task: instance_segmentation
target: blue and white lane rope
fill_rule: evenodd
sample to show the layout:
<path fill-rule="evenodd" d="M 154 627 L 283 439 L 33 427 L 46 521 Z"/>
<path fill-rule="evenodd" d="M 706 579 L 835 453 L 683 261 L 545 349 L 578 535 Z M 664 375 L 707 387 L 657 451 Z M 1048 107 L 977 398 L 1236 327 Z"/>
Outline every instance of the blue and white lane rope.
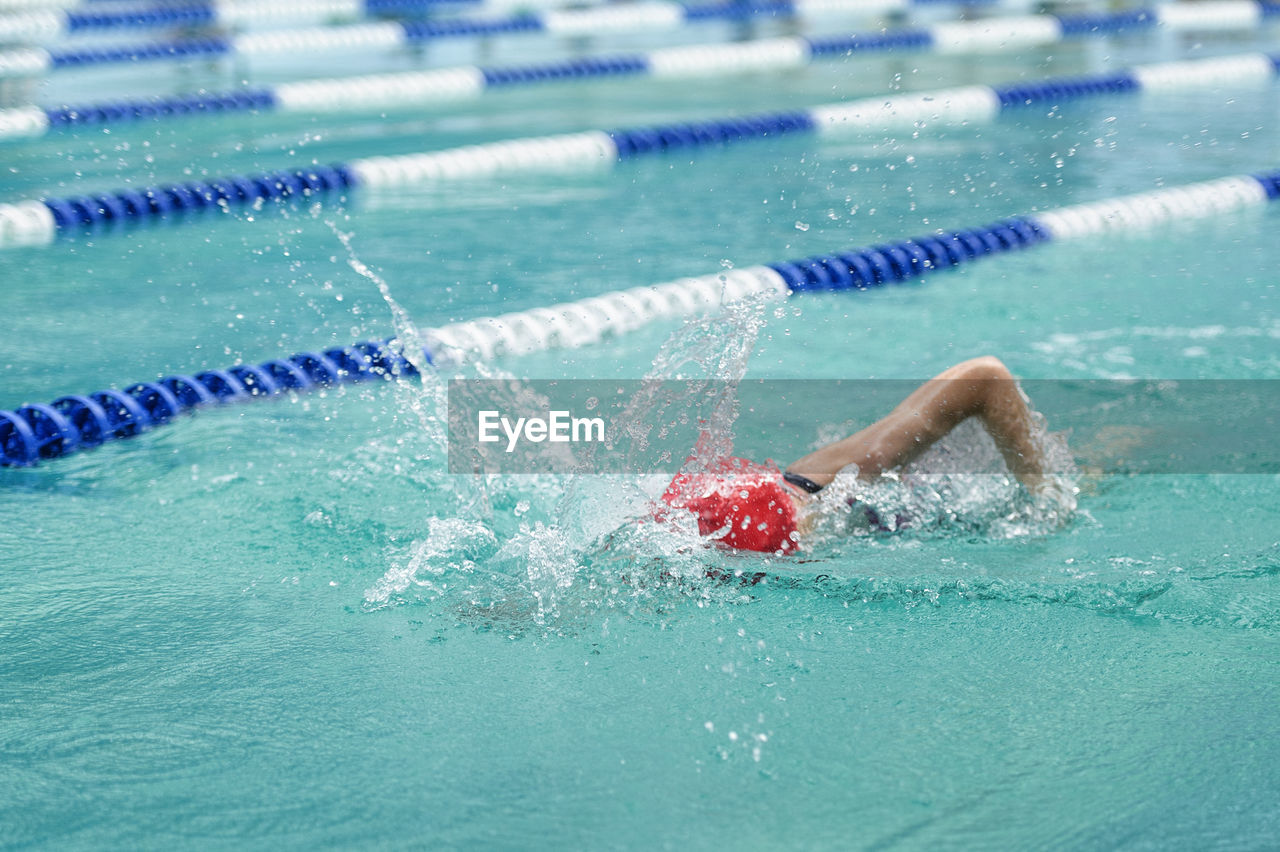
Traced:
<path fill-rule="evenodd" d="M 0 77 L 43 75 L 50 71 L 102 64 L 231 56 L 270 57 L 302 53 L 313 56 L 334 52 L 396 49 L 441 38 L 530 33 L 576 36 L 665 31 L 700 21 L 805 16 L 841 12 L 868 14 L 868 3 L 882 3 L 897 9 L 905 0 L 754 0 L 745 3 L 716 1 L 705 5 L 689 5 L 661 0 L 639 2 L 525 16 L 484 19 L 450 19 L 378 23 L 249 33 L 228 37 L 210 37 L 109 46 L 16 49 L 0 52 Z M 1056 43 L 1070 38 L 1160 27 L 1172 32 L 1234 32 L 1258 29 L 1266 18 L 1280 16 L 1280 3 L 1269 0 L 1208 0 L 1192 3 L 1172 3 L 1144 9 L 1112 13 L 1065 16 L 1043 15 L 996 17 L 977 22 L 958 22 L 849 37 L 811 46 L 816 50 L 857 51 L 862 41 L 889 36 L 901 40 L 899 47 L 945 53 L 1019 49 Z"/>
<path fill-rule="evenodd" d="M 673 0 L 640 0 L 581 9 L 560 9 L 504 16 L 395 21 L 244 33 L 232 36 L 201 37 L 172 41 L 154 41 L 103 47 L 26 48 L 0 53 L 0 76 L 35 75 L 58 69 L 108 63 L 230 55 L 251 58 L 404 47 L 443 38 L 539 33 L 564 36 L 610 35 L 673 30 L 704 21 L 884 14 L 907 9 L 914 0 L 713 0 L 686 3 Z M 33 12 L 11 17 L 9 38 L 4 38 L 4 23 L 0 20 L 0 41 L 45 41 L 61 34 L 60 12 Z"/>
<path fill-rule="evenodd" d="M 365 158 L 337 164 L 82 195 L 0 204 L 0 248 L 51 244 L 61 234 L 118 232 L 135 225 L 245 208 L 269 201 L 286 202 L 301 199 L 317 203 L 333 197 L 345 198 L 355 192 L 395 191 L 409 186 L 496 175 L 600 169 L 633 157 L 796 133 L 887 132 L 973 125 L 993 121 L 1002 111 L 1040 103 L 1058 104 L 1067 99 L 1134 91 L 1185 91 L 1196 87 L 1232 85 L 1239 87 L 1262 84 L 1280 74 L 1280 55 L 1248 54 L 1224 58 L 1148 65 L 1119 73 L 1029 81 L 994 87 L 981 85 L 851 101 L 794 111 L 643 128 L 602 130 L 502 141 L 418 154 Z"/>
<path fill-rule="evenodd" d="M 698 314 L 744 298 L 785 298 L 796 292 L 866 289 L 902 282 L 985 257 L 1045 242 L 1087 238 L 1107 233 L 1139 230 L 1176 220 L 1212 217 L 1280 199 L 1280 170 L 1253 176 L 1237 176 L 1057 209 L 967 230 L 942 232 L 874 247 L 738 269 L 646 287 L 641 287 L 556 305 L 442 326 L 422 332 L 424 362 L 438 366 L 478 356 L 482 359 L 594 343 L 659 320 Z M 242 365 L 136 383 L 124 389 L 61 397 L 48 404 L 31 404 L 0 413 L 0 465 L 25 466 L 140 433 L 203 405 L 367 380 L 415 376 L 419 372 L 393 341 L 373 341 L 317 352 L 306 352 L 256 365 Z"/>
<path fill-rule="evenodd" d="M 207 27 L 236 30 L 285 25 L 296 26 L 330 24 L 376 18 L 407 16 L 472 7 L 490 16 L 519 10 L 527 15 L 534 6 L 545 15 L 567 6 L 606 5 L 605 0 L 426 0 L 222 0 L 213 2 L 185 3 L 178 5 L 111 5 L 74 10 L 44 8 L 18 12 L 0 12 L 0 42 L 48 43 L 70 35 L 90 32 Z M 905 10 L 922 0 L 858 0 L 857 4 L 842 2 L 830 3 L 811 0 L 772 0 L 765 6 L 776 14 L 854 13 L 876 15 Z M 934 5 L 964 2 L 960 0 L 923 0 Z M 553 14 L 546 20 L 554 24 L 557 20 Z M 569 18 L 580 22 L 580 15 Z"/>
<path fill-rule="evenodd" d="M 0 14 L 39 9 L 69 10 L 82 9 L 114 10 L 122 6 L 145 6 L 161 8 L 171 8 L 201 5 L 216 5 L 216 0 L 0 0 Z M 486 4 L 502 7 L 537 8 L 557 7 L 564 4 L 566 0 L 475 0 Z M 392 8 L 406 7 L 417 8 L 420 0 L 384 0 L 386 6 Z M 277 3 L 281 0 L 233 0 L 237 3 L 270 5 Z M 287 2 L 308 6 L 322 4 L 328 0 L 287 0 Z M 616 0 L 567 0 L 575 5 L 588 5 L 593 2 L 616 2 Z"/>
<path fill-rule="evenodd" d="M 55 129 L 101 125 L 169 117 L 210 116 L 231 112 L 317 113 L 390 108 L 471 99 L 493 89 L 549 82 L 619 77 L 669 79 L 738 74 L 800 67 L 813 61 L 845 56 L 850 51 L 890 50 L 913 44 L 893 34 L 835 37 L 786 37 L 727 44 L 704 44 L 661 49 L 645 53 L 597 56 L 509 67 L 465 66 L 441 69 L 294 82 L 265 87 L 49 107 L 30 106 L 0 110 L 0 140 L 37 138 Z M 1231 82 L 1238 69 L 1233 58 L 1187 62 L 1185 76 L 1201 78 L 1200 83 Z M 1179 66 L 1147 66 L 1120 73 L 1132 75 L 1142 89 L 1159 88 L 1161 84 L 1150 79 L 1161 74 L 1160 68 L 1183 68 Z M 1241 62 L 1261 68 L 1267 63 L 1241 57 Z M 954 25 L 978 29 L 983 22 Z M 1178 86 L 1197 85 L 1193 82 L 1177 82 Z"/>
<path fill-rule="evenodd" d="M 48 43 L 67 36 L 105 31 L 194 28 L 214 28 L 235 30 L 286 25 L 297 26 L 352 22 L 370 18 L 417 15 L 441 11 L 453 11 L 466 7 L 492 14 L 536 7 L 546 10 L 569 5 L 589 5 L 602 0 L 436 0 L 219 0 L 162 5 L 153 3 L 120 4 L 113 2 L 83 4 L 78 8 L 48 6 L 21 10 L 0 8 L 0 42 Z"/>

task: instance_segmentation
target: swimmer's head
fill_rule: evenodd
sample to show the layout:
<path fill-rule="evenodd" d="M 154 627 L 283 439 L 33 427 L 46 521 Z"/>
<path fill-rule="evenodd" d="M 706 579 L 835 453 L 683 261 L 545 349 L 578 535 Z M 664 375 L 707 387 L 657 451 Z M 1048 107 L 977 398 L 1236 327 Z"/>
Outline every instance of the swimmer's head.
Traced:
<path fill-rule="evenodd" d="M 797 529 L 796 505 L 777 468 L 755 464 L 744 459 L 728 458 L 715 463 L 709 470 L 677 474 L 662 496 L 661 500 L 670 506 L 689 510 L 697 516 L 700 535 L 713 535 L 724 544 L 737 549 L 775 553 L 790 553 L 796 549 Z"/>

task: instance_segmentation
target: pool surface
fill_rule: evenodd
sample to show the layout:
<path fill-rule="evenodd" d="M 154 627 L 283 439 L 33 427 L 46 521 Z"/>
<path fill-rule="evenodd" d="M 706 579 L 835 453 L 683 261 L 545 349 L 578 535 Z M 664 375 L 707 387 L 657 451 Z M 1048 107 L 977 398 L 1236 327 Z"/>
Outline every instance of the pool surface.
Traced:
<path fill-rule="evenodd" d="M 443 383 L 452 371 L 205 409 L 138 437 L 28 468 L 0 468 L 0 846 L 7 848 L 987 848 L 1270 849 L 1280 834 L 1280 481 L 1275 472 L 1134 474 L 1081 434 L 1064 436 L 1075 452 L 1073 503 L 1036 513 L 1001 475 L 951 479 L 969 505 L 898 533 L 823 534 L 798 558 L 738 554 L 632 520 L 646 511 L 642 485 L 621 476 L 463 476 L 446 472 Z M 992 125 L 869 136 L 775 138 L 621 163 L 606 171 L 480 179 L 359 197 L 348 205 L 293 205 L 0 252 L 0 408 L 398 334 L 395 304 L 423 328 L 732 268 L 868 245 L 1157 188 L 1280 167 L 1276 86 L 1092 98 L 1005 115 Z M 1025 379 L 1280 379 L 1279 210 L 1259 208 L 1080 243 L 1049 243 L 895 286 L 747 305 L 702 323 L 660 322 L 596 345 L 466 365 L 455 374 L 639 380 L 662 358 L 719 379 L 923 379 L 964 358 L 994 353 Z M 774 74 L 684 82 L 606 80 L 503 91 L 466 104 L 311 118 L 245 115 L 93 128 L 0 147 L 0 202 L 445 147 L 506 138 L 786 109 L 875 94 L 1103 71 L 1143 62 L 1274 49 L 1274 27 L 1254 37 L 1126 37 L 983 57 L 876 54 Z M 56 75 L 33 96 L 40 104 L 475 61 L 458 44 L 418 57 L 128 68 Z M 811 429 L 781 434 L 747 412 L 729 428 L 740 453 L 786 461 L 881 414 L 853 396 L 811 411 Z M 490 50 L 514 61 L 573 46 L 497 39 Z M 1125 452 L 1154 459 L 1162 449 L 1139 442 Z M 754 586 L 724 577 L 767 574 Z"/>

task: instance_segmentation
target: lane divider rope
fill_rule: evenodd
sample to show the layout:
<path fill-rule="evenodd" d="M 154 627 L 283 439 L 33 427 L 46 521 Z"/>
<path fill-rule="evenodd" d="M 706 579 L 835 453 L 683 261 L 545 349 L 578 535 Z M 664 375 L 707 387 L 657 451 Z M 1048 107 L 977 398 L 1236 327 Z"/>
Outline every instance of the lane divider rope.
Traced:
<path fill-rule="evenodd" d="M 534 6 L 544 15 L 571 5 L 575 7 L 612 5 L 603 0 L 268 0 L 221 0 L 164 5 L 149 4 L 123 5 L 113 1 L 105 4 L 90 4 L 79 9 L 45 7 L 6 12 L 0 6 L 0 41 L 46 43 L 75 34 L 104 31 L 191 28 L 247 29 L 285 25 L 326 25 L 370 19 L 413 16 L 472 7 L 491 17 L 519 9 L 526 18 Z M 922 0 L 862 0 L 833 3 L 827 0 L 791 0 L 787 4 L 772 2 L 776 13 L 796 15 L 842 13 L 876 15 L 905 10 Z M 567 22 L 552 16 L 546 20 L 569 27 L 602 26 L 605 19 L 620 28 L 629 18 L 618 16 L 582 16 L 576 7 Z M 965 0 L 923 0 L 925 5 L 957 4 Z"/>
<path fill-rule="evenodd" d="M 925 43 L 915 36 L 888 33 L 834 37 L 784 37 L 729 44 L 705 44 L 661 49 L 645 53 L 608 55 L 505 67 L 465 66 L 432 70 L 293 82 L 264 87 L 49 107 L 31 106 L 0 110 L 0 140 L 36 138 L 58 129 L 177 117 L 214 116 L 230 112 L 318 113 L 390 108 L 476 98 L 488 90 L 543 83 L 598 78 L 641 77 L 668 79 L 749 73 L 802 67 L 816 60 L 829 60 L 858 52 L 911 49 Z M 1222 71 L 1189 72 L 1207 75 L 1221 72 L 1228 83 L 1232 69 L 1224 58 Z M 984 22 L 956 24 L 979 33 Z M 1142 89 L 1160 87 L 1159 80 L 1142 85 Z M 1210 70 L 1211 64 L 1188 66 Z"/>
<path fill-rule="evenodd" d="M 246 5 L 250 6 L 275 4 L 276 0 L 151 0 L 144 2 L 125 0 L 0 0 L 0 13 L 6 13 L 38 9 L 59 9 L 63 10 L 80 9 L 115 10 L 123 6 L 136 6 L 152 8 L 165 8 L 188 7 L 196 5 L 216 5 L 220 2 L 235 6 Z M 558 8 L 568 2 L 574 5 L 588 5 L 594 2 L 621 2 L 621 0 L 473 0 L 502 8 Z M 422 0 L 382 0 L 378 5 L 393 9 L 402 7 L 411 10 L 418 9 Z M 321 5 L 330 0 L 287 0 L 304 6 Z M 944 2 L 947 0 L 920 0 L 920 2 Z"/>
<path fill-rule="evenodd" d="M 565 36 L 579 36 L 666 31 L 705 21 L 806 17 L 847 13 L 869 14 L 870 4 L 889 12 L 900 8 L 907 0 L 716 0 L 699 6 L 664 0 L 643 0 L 639 2 L 507 17 L 391 21 L 331 27 L 255 32 L 226 37 L 210 36 L 119 45 L 49 48 L 31 47 L 0 51 L 0 77 L 43 75 L 50 71 L 104 64 L 230 56 L 275 57 L 301 53 L 314 57 L 338 51 L 388 50 L 446 38 L 542 33 Z M 1268 19 L 1280 16 L 1280 3 L 1272 0 L 1205 0 L 1192 3 L 1171 3 L 1121 12 L 1075 15 L 1027 15 L 988 18 L 977 22 L 958 22 L 889 31 L 886 35 L 905 40 L 903 45 L 944 54 L 982 50 L 1013 50 L 1050 44 L 1071 38 L 1161 27 L 1172 32 L 1237 32 L 1257 29 Z M 865 42 L 887 33 L 870 33 L 812 45 L 817 52 L 858 50 L 857 40 Z"/>
<path fill-rule="evenodd" d="M 73 35 L 115 30 L 186 29 L 221 27 L 235 29 L 286 24 L 322 24 L 337 20 L 351 21 L 370 16 L 428 11 L 465 5 L 478 6 L 485 0 L 399 0 L 395 2 L 380 0 L 279 0 L 269 3 L 226 1 L 172 5 L 87 5 L 81 8 L 40 8 L 0 15 L 0 42 L 48 43 Z"/>
<path fill-rule="evenodd" d="M 633 2 L 594 6 L 583 9 L 552 9 L 538 13 L 523 11 L 516 14 L 379 22 L 251 32 L 228 36 L 210 36 L 102 47 L 30 48 L 0 54 L 0 75 L 40 74 L 50 70 L 99 64 L 203 56 L 237 55 L 252 58 L 339 51 L 356 51 L 397 48 L 441 39 L 541 33 L 564 36 L 579 36 L 668 31 L 692 24 L 718 20 L 737 21 L 768 18 L 788 19 L 840 15 L 868 16 L 901 11 L 921 0 L 708 0 L 702 3 L 685 3 L 674 0 L 640 0 Z M 68 18 L 62 13 L 45 10 L 14 15 L 8 25 L 0 18 L 0 41 L 45 42 L 63 35 Z M 191 13 L 193 24 L 210 24 L 198 10 Z M 2 37 L 6 28 L 12 31 L 9 38 Z M 104 15 L 92 19 L 107 22 Z"/>
<path fill-rule="evenodd" d="M 794 293 L 869 289 L 920 278 L 933 272 L 1045 242 L 1088 238 L 1111 232 L 1133 232 L 1176 220 L 1217 217 L 1231 211 L 1260 206 L 1280 198 L 1279 169 L 1254 176 L 1235 176 L 1045 211 L 975 228 L 934 234 L 866 248 L 738 269 L 611 293 L 561 304 L 446 325 L 423 331 L 424 356 L 433 367 L 478 356 L 482 359 L 594 343 L 658 320 L 698 314 L 749 297 L 783 299 Z M 294 355 L 256 365 L 245 364 L 188 375 L 175 375 L 84 395 L 65 395 L 48 404 L 31 404 L 0 412 L 0 466 L 26 466 L 141 433 L 202 406 L 367 380 L 412 377 L 418 372 L 393 339 Z"/>
<path fill-rule="evenodd" d="M 442 181 L 524 173 L 598 169 L 635 157 L 797 133 L 887 132 L 973 125 L 995 120 L 1003 111 L 1048 103 L 1056 106 L 1070 99 L 1139 91 L 1185 91 L 1195 87 L 1263 85 L 1280 73 L 1280 55 L 1245 54 L 1221 58 L 1147 65 L 1116 73 L 1018 82 L 1000 86 L 981 85 L 856 100 L 795 111 L 607 131 L 601 130 L 495 142 L 417 154 L 371 157 L 328 166 L 314 165 L 247 176 L 239 175 L 99 193 L 0 204 L 0 248 L 52 244 L 59 235 L 118 233 L 144 222 L 189 221 L 202 214 L 258 206 L 265 202 L 345 200 L 356 191 L 383 192 Z"/>

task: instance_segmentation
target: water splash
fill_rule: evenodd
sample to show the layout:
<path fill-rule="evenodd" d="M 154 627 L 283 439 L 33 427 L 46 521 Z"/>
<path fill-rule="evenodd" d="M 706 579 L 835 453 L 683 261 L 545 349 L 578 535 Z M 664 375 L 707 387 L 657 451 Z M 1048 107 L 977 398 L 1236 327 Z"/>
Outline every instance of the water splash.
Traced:
<path fill-rule="evenodd" d="M 419 599 L 433 600 L 442 597 L 477 571 L 479 563 L 496 551 L 498 544 L 494 533 L 482 522 L 456 518 L 431 517 L 427 523 L 427 537 L 412 544 L 404 558 L 393 561 L 392 567 L 364 594 L 366 604 L 377 607 L 391 603 L 412 587 L 417 587 Z"/>
<path fill-rule="evenodd" d="M 352 244 L 352 234 L 340 230 L 333 221 L 325 221 L 327 225 L 344 247 L 348 265 L 354 272 L 374 283 L 391 311 L 393 326 L 397 333 L 391 345 L 414 366 L 422 377 L 433 375 L 431 365 L 426 356 L 425 342 L 411 316 L 394 297 L 387 281 L 365 264 L 357 255 Z"/>
<path fill-rule="evenodd" d="M 529 615 L 541 625 L 643 599 L 677 587 L 682 597 L 702 598 L 713 593 L 708 570 L 727 558 L 700 536 L 693 516 L 662 524 L 649 521 L 653 495 L 666 485 L 665 477 L 627 476 L 566 476 L 563 494 L 548 519 L 523 523 L 497 555 L 493 563 L 510 576 L 518 577 L 533 604 Z M 732 451 L 734 422 L 738 414 L 736 387 L 745 372 L 763 321 L 763 300 L 737 303 L 719 314 L 688 321 L 666 341 L 619 421 L 633 425 L 616 451 L 628 457 L 640 453 L 655 432 L 695 417 L 703 421 L 705 439 L 696 456 L 706 460 Z M 732 565 L 715 569 L 723 576 L 733 576 Z"/>
<path fill-rule="evenodd" d="M 413 600 L 446 604 L 475 613 L 478 600 L 486 616 L 541 625 L 560 624 L 582 613 L 614 608 L 674 588 L 693 600 L 719 593 L 707 579 L 710 565 L 724 578 L 742 572 L 701 536 L 692 517 L 661 524 L 636 520 L 648 517 L 653 494 L 665 485 L 665 477 L 625 476 L 541 476 L 458 477 L 477 482 L 486 500 L 460 509 L 457 519 L 429 518 L 427 536 L 393 557 L 391 567 L 364 595 L 367 609 Z M 719 315 L 692 320 L 676 331 L 662 348 L 622 420 L 636 426 L 617 451 L 625 455 L 640 452 L 653 432 L 694 415 L 704 422 L 706 437 L 695 454 L 702 460 L 731 452 L 737 409 L 736 385 L 744 374 L 763 320 L 763 302 L 747 302 L 729 308 Z M 519 381 L 491 366 L 473 362 L 470 368 L 483 377 L 511 379 L 505 386 L 515 399 L 522 391 Z M 492 551 L 476 558 L 477 542 L 493 541 Z M 664 383 L 671 378 L 690 383 L 679 387 Z M 388 289 L 383 281 L 379 286 L 392 306 Z"/>
<path fill-rule="evenodd" d="M 348 266 L 355 272 L 373 283 L 390 310 L 395 335 L 390 342 L 390 348 L 410 362 L 418 372 L 418 382 L 405 382 L 406 386 L 417 385 L 416 392 L 406 397 L 411 409 L 419 418 L 423 432 L 430 437 L 435 445 L 442 448 L 447 446 L 447 432 L 445 422 L 435 414 L 444 408 L 444 383 L 438 380 L 436 373 L 427 357 L 425 342 L 410 314 L 394 297 L 388 282 L 360 259 L 354 249 L 351 234 L 340 230 L 332 220 L 325 223 L 344 247 Z"/>
<path fill-rule="evenodd" d="M 1062 528 L 1076 516 L 1079 475 L 1064 435 L 1049 432 L 1043 417 L 1033 411 L 1034 437 L 1051 473 L 1036 494 L 1021 486 L 1008 470 L 995 443 L 976 418 L 964 422 L 909 465 L 871 480 L 859 479 L 856 466 L 842 471 L 834 482 L 817 495 L 812 516 L 814 525 L 809 547 L 818 550 L 834 540 L 848 536 L 878 536 L 901 532 L 914 539 L 961 534 L 1000 539 L 1044 535 Z"/>
<path fill-rule="evenodd" d="M 394 296 L 388 282 L 359 258 L 353 245 L 352 235 L 339 229 L 334 222 L 326 220 L 326 224 L 344 248 L 348 266 L 356 273 L 374 284 L 390 312 L 395 335 L 389 343 L 390 348 L 404 357 L 417 370 L 417 379 L 398 382 L 396 391 L 402 404 L 399 408 L 410 411 L 417 420 L 416 443 L 398 439 L 394 451 L 402 453 L 411 447 L 417 450 L 417 456 L 411 461 L 418 466 L 438 469 L 447 456 L 448 442 L 447 413 L 448 409 L 447 380 L 428 360 L 425 336 L 418 328 L 411 315 Z M 482 508 L 487 500 L 487 493 L 466 478 L 460 477 L 452 485 L 465 506 L 472 511 Z"/>
<path fill-rule="evenodd" d="M 620 420 L 628 425 L 626 455 L 639 456 L 649 447 L 651 438 L 665 438 L 671 427 L 697 421 L 702 422 L 702 438 L 693 450 L 693 467 L 704 466 L 733 454 L 734 425 L 739 413 L 737 391 L 765 322 L 764 311 L 771 298 L 763 295 L 727 306 L 720 314 L 692 320 L 671 335 L 655 357 L 636 395 L 630 400 Z M 669 385 L 671 381 L 682 382 L 680 386 Z"/>
<path fill-rule="evenodd" d="M 365 592 L 366 609 L 419 601 L 465 620 L 564 629 L 585 617 L 622 610 L 655 612 L 677 605 L 743 601 L 764 576 L 795 576 L 796 561 L 727 552 L 699 535 L 694 516 L 675 512 L 661 524 L 650 520 L 654 498 L 666 486 L 666 476 L 496 476 L 455 477 L 483 497 L 467 501 L 459 488 L 456 516 L 428 518 L 425 537 L 390 553 L 390 568 Z M 1075 470 L 1062 437 L 1051 435 L 1037 418 L 1038 439 L 1058 476 L 1033 498 L 1007 473 L 997 448 L 976 420 L 963 425 L 905 470 L 870 482 L 859 481 L 854 470 L 843 472 L 816 500 L 814 531 L 805 545 L 811 559 L 858 540 L 881 540 L 887 532 L 905 533 L 903 541 L 962 533 L 997 539 L 1043 534 L 1063 525 L 1075 512 Z M 662 346 L 620 420 L 630 428 L 606 450 L 591 444 L 581 462 L 588 467 L 600 451 L 637 456 L 677 425 L 700 422 L 703 434 L 686 462 L 686 469 L 708 466 L 733 453 L 739 388 L 765 322 L 763 299 L 735 304 L 715 315 L 687 321 Z M 446 421 L 442 380 L 430 369 L 412 403 L 423 422 L 438 431 Z M 416 348 L 420 339 L 410 317 L 392 297 L 387 283 L 356 259 L 345 238 L 353 270 L 377 284 L 395 319 L 398 337 Z M 502 379 L 515 400 L 525 391 L 520 381 L 498 368 L 474 360 L 454 367 L 485 378 Z"/>

